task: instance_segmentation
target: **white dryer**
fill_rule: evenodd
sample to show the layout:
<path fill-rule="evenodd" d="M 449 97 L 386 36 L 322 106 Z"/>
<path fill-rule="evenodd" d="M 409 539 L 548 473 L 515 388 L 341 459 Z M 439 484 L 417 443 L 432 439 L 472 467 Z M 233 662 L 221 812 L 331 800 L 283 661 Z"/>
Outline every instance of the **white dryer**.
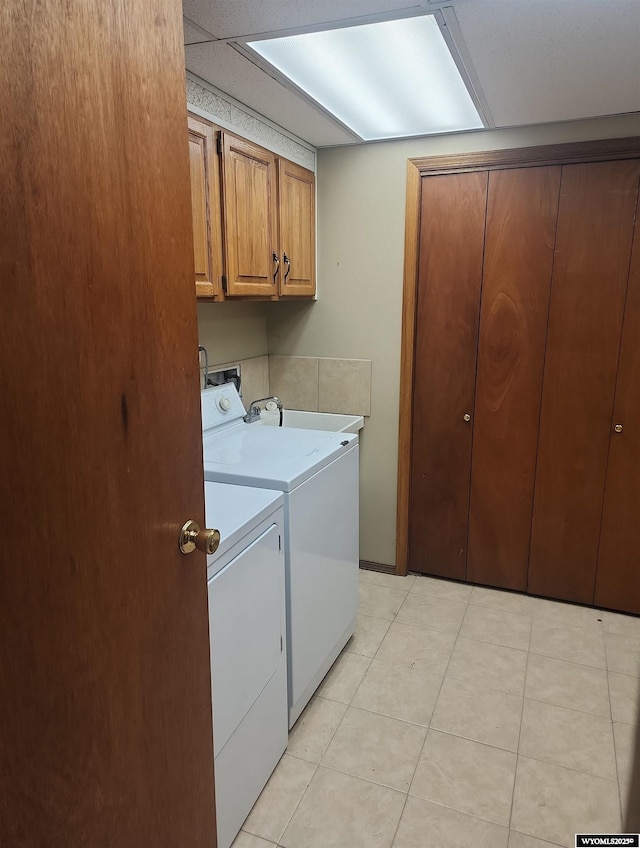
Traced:
<path fill-rule="evenodd" d="M 359 532 L 359 447 L 357 434 L 267 427 L 244 423 L 245 410 L 234 385 L 227 384 L 202 391 L 204 463 L 205 479 L 283 492 L 285 517 L 285 559 L 289 709 L 289 727 L 293 725 L 313 693 L 354 631 L 358 601 Z"/>
<path fill-rule="evenodd" d="M 273 491 L 213 483 L 205 483 L 206 526 L 219 527 L 221 538 L 219 548 L 207 561 L 209 616 L 218 848 L 229 848 L 286 747 L 288 729 L 284 555 L 282 541 L 284 530 L 283 495 Z"/>

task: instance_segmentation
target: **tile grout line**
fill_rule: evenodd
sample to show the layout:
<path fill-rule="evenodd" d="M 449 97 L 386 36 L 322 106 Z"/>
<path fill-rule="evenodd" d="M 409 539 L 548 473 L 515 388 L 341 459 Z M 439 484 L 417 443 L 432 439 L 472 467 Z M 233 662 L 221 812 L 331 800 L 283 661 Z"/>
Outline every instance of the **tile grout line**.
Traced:
<path fill-rule="evenodd" d="M 528 700 L 548 706 L 555 707 L 565 710 L 578 712 L 582 715 L 589 716 L 593 718 L 598 718 L 611 721 L 610 716 L 604 715 L 601 713 L 595 713 L 576 707 L 569 707 L 562 704 L 558 704 L 552 701 L 547 701 L 542 698 L 533 696 L 525 696 Z"/>
<path fill-rule="evenodd" d="M 525 667 L 525 672 L 523 684 L 522 701 L 518 738 L 516 749 L 516 766 L 514 770 L 513 783 L 511 795 L 511 801 L 508 826 L 511 833 L 514 803 L 515 799 L 515 791 L 520 760 L 520 746 L 524 716 L 525 696 L 528 672 L 530 653 L 528 649 Z M 530 632 L 529 649 L 531 642 L 531 636 L 533 628 L 533 619 L 532 621 L 532 628 Z"/>
<path fill-rule="evenodd" d="M 573 663 L 589 668 L 608 671 L 606 664 L 603 666 L 598 666 L 576 661 L 574 660 L 570 660 L 554 656 L 530 649 L 529 653 L 539 656 L 545 657 L 549 659 L 557 660 L 562 662 L 566 662 Z"/>
<path fill-rule="evenodd" d="M 431 723 L 442 689 L 446 676 L 459 636 L 460 629 L 462 626 L 462 620 L 452 646 L 451 650 L 438 691 L 427 727 L 424 739 L 408 786 L 404 803 L 389 848 L 393 848 L 398 832 L 410 795 L 410 791 L 427 742 L 429 732 L 431 728 Z M 468 609 L 469 603 L 467 598 L 467 607 Z"/>
<path fill-rule="evenodd" d="M 394 842 L 396 837 L 400 822 L 404 813 L 409 795 L 408 795 L 411 784 L 425 743 L 428 732 L 428 726 L 425 733 L 425 738 L 419 752 L 415 768 L 405 794 L 405 797 L 400 814 L 388 848 L 392 848 Z M 399 612 L 409 596 L 409 590 L 406 594 L 403 600 L 393 618 L 374 655 L 371 659 L 370 665 L 377 655 L 389 631 L 391 626 L 396 620 Z M 351 701 L 352 703 L 363 682 L 366 676 L 366 671 L 352 698 Z M 413 584 L 415 586 L 415 579 Z"/>
<path fill-rule="evenodd" d="M 282 838 L 287 828 L 306 794 L 313 779 L 317 773 L 318 768 L 320 767 L 343 774 L 350 774 L 347 772 L 341 772 L 337 769 L 332 768 L 321 764 L 338 730 L 345 719 L 355 697 L 366 676 L 366 675 L 373 660 L 377 654 L 391 625 L 395 620 L 397 613 L 395 613 L 394 618 L 390 621 L 386 631 L 381 640 L 379 645 L 374 654 L 373 657 L 366 657 L 369 662 L 364 674 L 358 685 L 354 691 L 350 701 L 346 704 L 346 708 L 344 714 L 336 726 L 327 745 L 322 753 L 319 761 L 315 765 L 314 771 L 311 779 L 307 785 L 299 801 L 288 820 L 284 830 L 279 838 L 278 843 Z M 373 781 L 367 781 L 375 785 L 382 786 L 384 785 Z M 403 604 L 408 595 L 408 591 L 402 602 Z M 355 775 L 349 775 L 361 779 L 367 780 Z M 402 791 L 400 790 L 396 790 L 392 787 L 385 787 L 397 791 Z M 344 654 L 349 652 L 343 649 Z M 353 656 L 359 656 L 361 655 L 355 654 Z M 317 697 L 323 697 L 322 695 L 318 695 Z M 326 698 L 324 700 L 330 700 L 332 699 Z M 336 703 L 345 703 L 344 701 Z M 402 607 L 402 603 L 398 610 Z M 313 697 L 316 697 L 315 692 Z"/>
<path fill-rule="evenodd" d="M 301 796 L 290 815 L 287 817 L 286 823 L 275 844 L 278 847 L 294 815 L 307 792 L 312 781 L 318 769 L 318 764 L 314 764 L 307 761 L 301 761 L 313 766 L 313 771 L 309 780 Z M 249 831 L 245 831 L 254 836 L 258 836 L 258 838 L 264 839 L 266 838 L 257 834 L 253 834 Z M 283 755 L 294 757 L 287 753 L 286 749 Z M 244 826 L 244 821 L 241 829 L 242 830 Z M 282 757 L 278 764 L 282 761 Z M 300 760 L 300 758 L 293 758 Z"/>
<path fill-rule="evenodd" d="M 369 661 L 364 675 L 353 694 L 350 701 L 346 705 L 345 713 L 337 725 L 326 747 L 322 753 L 320 760 L 316 763 L 312 763 L 309 761 L 291 754 L 287 754 L 304 762 L 308 762 L 315 767 L 314 768 L 311 778 L 307 784 L 299 800 L 288 819 L 286 824 L 278 840 L 278 845 L 283 837 L 296 812 L 307 793 L 312 782 L 315 777 L 325 755 L 338 729 L 341 725 L 361 684 L 365 677 L 373 658 L 366 657 Z M 319 687 L 317 688 L 309 702 L 316 697 L 324 697 L 317 694 Z M 336 660 L 336 661 L 346 653 L 351 653 L 344 649 Z M 362 656 L 357 654 L 352 654 L 355 656 Z M 329 698 L 325 698 L 325 700 L 333 700 Z M 345 703 L 333 701 L 335 703 Z M 285 749 L 285 754 L 288 752 Z M 307 708 L 305 705 L 305 711 Z"/>
<path fill-rule="evenodd" d="M 614 757 L 615 769 L 618 792 L 618 804 L 620 812 L 620 824 L 622 830 L 624 827 L 624 814 L 622 798 L 622 788 L 620 782 L 620 771 L 618 765 L 618 750 L 616 742 L 615 731 L 613 717 L 613 705 L 612 700 L 609 674 L 607 649 L 605 640 L 605 656 L 607 663 L 607 668 L 606 673 L 609 702 L 611 730 L 614 752 Z"/>

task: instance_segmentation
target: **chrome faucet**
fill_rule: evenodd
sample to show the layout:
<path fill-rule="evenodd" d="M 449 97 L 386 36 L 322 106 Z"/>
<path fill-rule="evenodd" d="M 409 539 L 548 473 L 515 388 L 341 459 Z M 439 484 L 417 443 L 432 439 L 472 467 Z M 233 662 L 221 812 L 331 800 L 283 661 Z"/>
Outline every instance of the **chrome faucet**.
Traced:
<path fill-rule="evenodd" d="M 268 397 L 252 401 L 250 405 L 247 413 L 244 417 L 244 421 L 247 423 L 253 423 L 261 418 L 261 409 L 260 404 L 264 404 L 266 406 L 270 402 L 275 403 L 279 411 L 279 426 L 282 426 L 283 416 L 283 405 L 279 398 L 275 396 Z"/>

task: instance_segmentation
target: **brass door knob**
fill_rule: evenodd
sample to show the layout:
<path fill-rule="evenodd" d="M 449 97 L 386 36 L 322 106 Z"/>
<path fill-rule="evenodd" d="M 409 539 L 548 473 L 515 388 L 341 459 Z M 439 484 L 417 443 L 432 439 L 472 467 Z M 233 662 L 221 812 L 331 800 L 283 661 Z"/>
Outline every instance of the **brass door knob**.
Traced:
<path fill-rule="evenodd" d="M 209 555 L 214 554 L 220 544 L 220 534 L 218 530 L 214 529 L 207 529 L 201 530 L 198 524 L 191 520 L 183 525 L 180 532 L 179 546 L 182 554 L 188 554 L 197 549 Z"/>
<path fill-rule="evenodd" d="M 471 415 L 469 413 L 465 413 L 463 416 L 463 420 L 468 423 L 471 419 Z"/>
<path fill-rule="evenodd" d="M 616 424 L 614 427 L 614 431 L 617 433 L 621 433 L 623 430 L 623 426 L 620 424 Z"/>

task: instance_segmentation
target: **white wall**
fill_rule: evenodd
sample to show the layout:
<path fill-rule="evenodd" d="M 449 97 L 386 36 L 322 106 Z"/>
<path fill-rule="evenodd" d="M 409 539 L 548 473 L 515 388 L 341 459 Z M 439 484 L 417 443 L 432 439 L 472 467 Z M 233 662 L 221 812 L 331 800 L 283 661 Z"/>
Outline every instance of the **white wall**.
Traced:
<path fill-rule="evenodd" d="M 206 347 L 210 365 L 227 363 L 233 361 L 266 355 L 268 351 L 267 322 L 265 309 L 268 304 L 257 303 L 225 302 L 219 303 L 198 302 L 198 322 L 199 344 Z"/>
<path fill-rule="evenodd" d="M 318 269 L 319 301 L 314 304 L 268 304 L 268 352 L 279 354 L 372 359 L 372 408 L 363 433 L 361 451 L 361 558 L 385 564 L 395 564 L 396 486 L 406 167 L 407 158 L 593 139 L 640 135 L 640 118 L 636 115 L 509 130 L 500 130 L 319 150 L 317 178 L 318 204 Z"/>

